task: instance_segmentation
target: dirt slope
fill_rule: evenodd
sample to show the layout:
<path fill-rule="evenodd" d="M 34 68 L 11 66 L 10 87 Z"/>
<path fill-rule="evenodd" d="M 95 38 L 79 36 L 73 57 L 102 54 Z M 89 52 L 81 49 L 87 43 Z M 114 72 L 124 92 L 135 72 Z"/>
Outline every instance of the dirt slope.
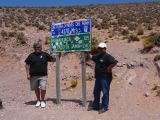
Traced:
<path fill-rule="evenodd" d="M 160 104 L 159 97 L 156 97 L 156 94 L 151 89 L 154 83 L 158 81 L 158 77 L 156 74 L 156 70 L 152 62 L 152 54 L 147 54 L 143 55 L 138 51 L 143 46 L 138 42 L 128 44 L 126 41 L 118 41 L 114 40 L 108 42 L 108 52 L 117 58 L 120 64 L 123 63 L 122 67 L 115 67 L 114 72 L 114 77 L 113 81 L 111 85 L 110 104 L 110 110 L 100 116 L 97 111 L 88 112 L 86 107 L 81 107 L 81 70 L 79 58 L 79 54 L 70 54 L 62 56 L 61 63 L 61 72 L 62 78 L 66 78 L 61 81 L 62 97 L 62 104 L 60 105 L 55 104 L 55 97 L 56 99 L 55 90 L 55 65 L 49 63 L 49 78 L 46 98 L 47 102 L 47 109 L 35 108 L 34 106 L 35 102 L 35 98 L 34 93 L 30 91 L 29 85 L 29 81 L 26 80 L 26 76 L 24 66 L 24 60 L 27 54 L 20 54 L 19 58 L 15 57 L 10 57 L 6 55 L 1 56 L 0 63 L 1 63 L 0 70 L 0 78 L 1 82 L 0 87 L 0 95 L 4 105 L 4 109 L 0 110 L 0 116 L 1 120 L 22 120 L 20 119 L 27 120 L 37 119 L 42 120 L 64 120 L 62 119 L 71 120 L 106 120 L 104 119 L 113 120 L 159 120 L 160 116 L 159 113 L 160 109 L 159 104 Z M 89 80 L 91 81 L 87 81 L 87 106 L 93 97 L 92 92 L 94 84 L 94 80 Z M 136 61 L 136 65 L 141 61 L 146 64 L 143 67 L 134 65 L 136 66 L 132 69 L 128 69 L 126 64 Z M 73 89 L 63 90 L 70 86 L 70 80 L 74 79 L 78 79 L 78 86 Z M 93 76 L 93 70 L 91 67 L 87 67 L 87 76 Z M 149 97 L 145 97 L 143 93 L 148 92 L 150 93 Z"/>

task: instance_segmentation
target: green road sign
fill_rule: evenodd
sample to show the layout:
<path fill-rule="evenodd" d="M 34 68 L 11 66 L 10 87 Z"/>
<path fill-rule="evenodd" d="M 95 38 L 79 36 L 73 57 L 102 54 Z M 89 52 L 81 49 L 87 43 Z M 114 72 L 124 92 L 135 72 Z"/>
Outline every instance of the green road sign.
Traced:
<path fill-rule="evenodd" d="M 91 38 L 90 34 L 81 34 L 79 35 L 75 35 L 65 36 L 53 37 L 51 41 L 51 51 L 60 52 L 67 52 L 82 51 L 90 51 L 91 49 Z"/>

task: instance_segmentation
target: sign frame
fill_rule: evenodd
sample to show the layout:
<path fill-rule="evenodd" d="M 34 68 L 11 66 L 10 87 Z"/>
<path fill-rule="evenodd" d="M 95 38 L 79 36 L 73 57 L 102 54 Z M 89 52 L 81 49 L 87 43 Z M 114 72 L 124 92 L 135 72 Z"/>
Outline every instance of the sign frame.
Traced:
<path fill-rule="evenodd" d="M 52 32 L 54 31 L 53 28 L 57 29 L 55 31 L 58 29 L 59 29 L 59 34 L 57 34 L 57 31 L 53 36 L 53 33 L 52 34 L 50 47 L 50 51 L 53 52 L 84 52 L 91 51 L 92 47 L 91 48 L 92 44 L 92 29 L 91 20 L 90 18 L 88 19 L 82 19 L 66 22 L 59 23 L 53 24 L 52 25 L 51 30 Z M 81 25 L 83 21 L 85 21 L 89 22 L 87 27 L 87 32 L 83 32 L 86 30 L 83 30 L 85 25 L 79 26 L 80 30 L 81 29 L 79 33 L 77 34 L 72 34 L 74 33 L 68 34 L 67 33 L 69 32 L 66 32 L 66 34 L 62 34 L 61 31 L 65 28 L 63 27 L 67 24 L 74 24 L 77 22 L 81 23 Z M 81 45 L 78 43 L 79 44 L 75 43 L 70 45 L 69 41 L 73 43 L 74 41 L 79 42 L 83 42 L 82 43 Z M 60 28 L 61 29 L 52 26 L 56 26 L 56 25 L 58 26 L 59 24 Z M 63 46 L 62 42 L 68 45 Z M 73 25 L 72 26 L 70 29 L 76 27 Z M 83 43 L 86 41 L 88 41 L 88 43 L 86 44 Z M 81 40 L 75 40 L 78 39 L 82 39 L 83 37 L 83 40 L 79 41 Z M 61 48 L 59 47 L 62 46 L 64 47 Z M 69 28 L 68 26 L 67 30 Z M 76 46 L 75 48 L 73 47 Z M 87 46 L 88 44 L 88 48 Z M 79 47 L 81 46 L 81 48 Z M 68 46 L 68 50 L 67 48 Z M 64 41 L 65 40 L 67 41 Z"/>

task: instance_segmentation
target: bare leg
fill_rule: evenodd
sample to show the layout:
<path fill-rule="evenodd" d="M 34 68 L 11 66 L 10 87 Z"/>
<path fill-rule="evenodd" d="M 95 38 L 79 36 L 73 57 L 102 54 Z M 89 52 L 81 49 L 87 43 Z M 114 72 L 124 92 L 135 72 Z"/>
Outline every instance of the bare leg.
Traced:
<path fill-rule="evenodd" d="M 40 89 L 36 89 L 38 90 L 35 90 L 35 93 L 38 101 L 40 101 Z"/>
<path fill-rule="evenodd" d="M 43 102 L 45 97 L 46 91 L 47 90 L 41 90 L 41 99 Z"/>

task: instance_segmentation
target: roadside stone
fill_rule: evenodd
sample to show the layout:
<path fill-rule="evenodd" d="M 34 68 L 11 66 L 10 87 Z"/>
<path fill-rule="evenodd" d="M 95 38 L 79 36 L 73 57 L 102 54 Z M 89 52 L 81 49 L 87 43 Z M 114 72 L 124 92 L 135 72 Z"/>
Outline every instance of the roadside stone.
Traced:
<path fill-rule="evenodd" d="M 124 64 L 123 63 L 119 63 L 115 66 L 119 67 L 123 67 Z"/>
<path fill-rule="evenodd" d="M 147 91 L 147 92 L 144 93 L 145 98 L 146 97 L 149 97 L 151 93 Z"/>
<path fill-rule="evenodd" d="M 132 86 L 133 85 L 132 82 L 128 82 L 130 83 L 128 84 Z"/>
<path fill-rule="evenodd" d="M 127 64 L 127 68 L 130 69 L 134 69 L 136 64 L 132 62 L 131 62 Z"/>

